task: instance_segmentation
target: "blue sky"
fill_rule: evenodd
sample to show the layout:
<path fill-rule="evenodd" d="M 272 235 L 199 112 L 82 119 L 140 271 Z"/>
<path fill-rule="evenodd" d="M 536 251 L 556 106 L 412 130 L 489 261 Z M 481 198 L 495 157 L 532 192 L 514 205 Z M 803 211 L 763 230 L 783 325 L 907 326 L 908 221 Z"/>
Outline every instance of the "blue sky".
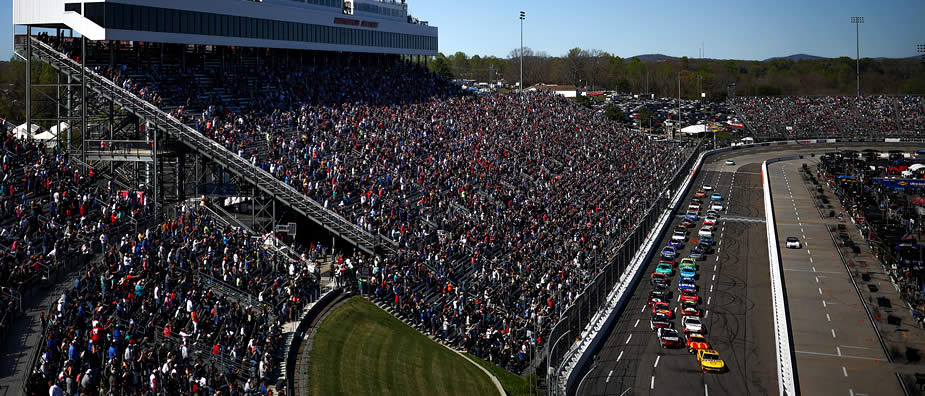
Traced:
<path fill-rule="evenodd" d="M 870 57 L 905 57 L 915 55 L 915 45 L 925 43 L 925 0 L 893 0 L 883 1 L 857 0 L 831 1 L 808 0 L 746 1 L 718 0 L 699 3 L 673 0 L 650 1 L 478 0 L 407 0 L 412 14 L 440 28 L 440 50 L 445 53 L 460 51 L 470 54 L 505 56 L 520 44 L 518 13 L 522 9 L 528 13 L 524 26 L 524 45 L 554 55 L 562 55 L 571 47 L 596 48 L 624 57 L 649 53 L 662 53 L 667 55 L 696 57 L 702 45 L 708 58 L 758 59 L 802 53 L 826 57 L 855 56 L 855 28 L 849 21 L 851 16 L 865 16 L 865 24 L 861 25 L 861 54 Z M 0 28 L 0 59 L 9 59 L 12 53 L 12 27 L 8 22 Z M 12 0 L 6 0 L 0 11 L 0 21 L 11 21 Z"/>
<path fill-rule="evenodd" d="M 524 26 L 524 45 L 554 55 L 563 55 L 571 47 L 596 48 L 623 57 L 651 53 L 696 57 L 700 47 L 704 45 L 706 56 L 711 58 L 758 59 L 802 53 L 828 57 L 855 56 L 855 27 L 850 22 L 850 16 L 865 16 L 865 24 L 861 25 L 861 55 L 873 57 L 908 57 L 916 54 L 915 45 L 925 43 L 925 0 L 843 0 L 709 1 L 701 2 L 666 0 L 617 1 L 487 0 L 408 0 L 410 13 L 440 28 L 440 50 L 447 54 L 461 51 L 471 54 L 505 56 L 520 44 L 518 13 L 521 9 L 528 13 Z"/>

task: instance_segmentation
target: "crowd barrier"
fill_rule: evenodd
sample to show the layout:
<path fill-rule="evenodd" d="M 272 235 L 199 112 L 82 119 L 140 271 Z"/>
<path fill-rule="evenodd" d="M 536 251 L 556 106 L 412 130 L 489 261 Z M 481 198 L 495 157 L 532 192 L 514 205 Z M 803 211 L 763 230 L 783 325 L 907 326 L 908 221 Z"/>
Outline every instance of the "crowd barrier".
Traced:
<path fill-rule="evenodd" d="M 320 314 L 326 309 L 329 304 L 342 294 L 342 289 L 333 289 L 323 294 L 306 313 L 302 318 L 291 341 L 286 359 L 285 367 L 287 394 L 295 394 L 295 380 L 298 373 L 296 371 L 296 363 L 304 337 L 309 327 Z"/>
<path fill-rule="evenodd" d="M 774 323 L 779 390 L 780 395 L 797 395 L 799 392 L 796 386 L 795 358 L 791 335 L 791 328 L 786 294 L 782 276 L 782 263 L 779 256 L 779 246 L 771 190 L 769 182 L 768 164 L 786 159 L 781 158 L 762 162 L 762 178 L 768 245 L 769 265 L 771 285 L 772 311 Z"/>

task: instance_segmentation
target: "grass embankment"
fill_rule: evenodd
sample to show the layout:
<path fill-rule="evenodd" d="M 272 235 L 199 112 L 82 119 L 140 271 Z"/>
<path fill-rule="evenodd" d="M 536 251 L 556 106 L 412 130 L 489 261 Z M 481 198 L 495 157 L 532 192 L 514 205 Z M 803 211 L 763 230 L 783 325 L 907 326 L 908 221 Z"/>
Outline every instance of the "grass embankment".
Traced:
<path fill-rule="evenodd" d="M 312 395 L 492 395 L 498 393 L 489 377 L 465 359 L 426 337 L 364 299 L 355 297 L 348 300 L 330 314 L 324 321 L 314 337 L 309 363 L 309 388 Z"/>

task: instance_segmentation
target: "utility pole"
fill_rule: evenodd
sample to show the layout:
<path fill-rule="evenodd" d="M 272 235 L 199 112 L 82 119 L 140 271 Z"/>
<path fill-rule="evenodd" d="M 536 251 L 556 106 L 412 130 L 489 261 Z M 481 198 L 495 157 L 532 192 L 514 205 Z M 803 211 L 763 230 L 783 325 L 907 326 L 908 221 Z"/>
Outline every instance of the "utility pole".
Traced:
<path fill-rule="evenodd" d="M 525 18 L 525 12 L 520 10 L 520 17 L 519 15 L 520 23 L 521 36 L 520 55 L 520 89 L 522 93 L 524 88 L 523 85 L 523 61 L 524 57 L 523 42 L 523 22 Z"/>

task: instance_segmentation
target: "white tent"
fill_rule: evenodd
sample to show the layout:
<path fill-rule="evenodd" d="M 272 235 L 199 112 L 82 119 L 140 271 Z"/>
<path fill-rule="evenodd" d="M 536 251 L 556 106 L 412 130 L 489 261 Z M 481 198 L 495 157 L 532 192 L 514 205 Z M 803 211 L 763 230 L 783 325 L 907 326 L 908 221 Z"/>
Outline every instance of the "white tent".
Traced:
<path fill-rule="evenodd" d="M 38 142 L 42 142 L 45 143 L 46 147 L 52 148 L 56 146 L 57 142 L 57 135 L 49 131 L 45 131 L 34 136 L 33 139 Z"/>
<path fill-rule="evenodd" d="M 13 133 L 16 138 L 22 139 L 26 139 L 34 136 L 41 131 L 41 127 L 33 123 L 31 126 L 31 131 L 27 131 L 27 124 L 25 123 L 20 125 L 13 129 Z"/>
<path fill-rule="evenodd" d="M 711 132 L 709 127 L 707 125 L 699 124 L 697 125 L 692 125 L 681 129 L 681 133 L 689 135 L 697 135 Z"/>
<path fill-rule="evenodd" d="M 61 122 L 60 124 L 53 126 L 48 130 L 55 135 L 58 135 L 65 132 L 69 130 L 69 124 L 66 122 Z"/>

